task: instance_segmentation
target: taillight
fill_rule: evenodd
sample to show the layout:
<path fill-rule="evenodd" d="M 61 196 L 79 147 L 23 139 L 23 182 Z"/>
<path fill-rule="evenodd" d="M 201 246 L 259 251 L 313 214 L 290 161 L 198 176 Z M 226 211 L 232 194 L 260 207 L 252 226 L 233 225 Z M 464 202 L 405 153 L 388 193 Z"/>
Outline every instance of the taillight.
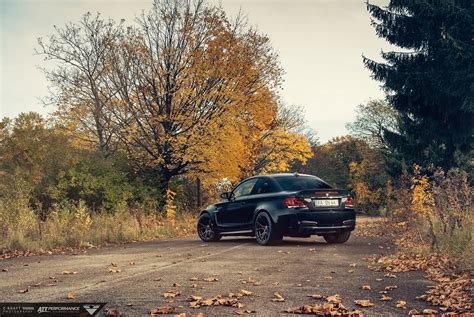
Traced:
<path fill-rule="evenodd" d="M 307 207 L 305 201 L 299 198 L 291 197 L 293 198 L 288 198 L 284 199 L 283 204 L 286 208 L 292 208 Z"/>
<path fill-rule="evenodd" d="M 354 201 L 352 197 L 348 197 L 346 200 L 345 205 L 346 208 L 353 208 L 354 206 Z"/>

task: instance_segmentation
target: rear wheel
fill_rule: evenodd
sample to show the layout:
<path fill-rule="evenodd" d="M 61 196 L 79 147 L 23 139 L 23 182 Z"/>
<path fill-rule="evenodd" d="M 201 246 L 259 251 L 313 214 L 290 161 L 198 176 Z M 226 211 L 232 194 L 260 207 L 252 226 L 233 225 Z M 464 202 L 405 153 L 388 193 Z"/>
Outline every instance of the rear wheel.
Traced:
<path fill-rule="evenodd" d="M 259 244 L 264 245 L 272 245 L 281 242 L 283 237 L 281 233 L 276 228 L 268 214 L 264 212 L 262 212 L 257 215 L 255 222 L 255 234 L 256 240 Z"/>
<path fill-rule="evenodd" d="M 331 234 L 327 234 L 323 235 L 324 238 L 327 243 L 334 244 L 340 244 L 346 242 L 349 238 L 351 234 L 351 232 L 349 231 L 343 231 L 343 232 Z"/>
<path fill-rule="evenodd" d="M 199 217 L 197 226 L 197 230 L 198 234 L 201 239 L 202 240 L 206 242 L 212 242 L 220 240 L 222 236 L 220 234 L 215 227 L 211 218 L 209 214 L 205 213 Z"/>

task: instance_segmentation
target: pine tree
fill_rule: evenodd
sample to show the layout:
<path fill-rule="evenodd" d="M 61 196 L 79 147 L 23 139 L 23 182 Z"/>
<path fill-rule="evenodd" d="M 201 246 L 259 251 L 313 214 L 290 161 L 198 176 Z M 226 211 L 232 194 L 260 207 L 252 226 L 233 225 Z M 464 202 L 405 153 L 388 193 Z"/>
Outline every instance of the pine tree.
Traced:
<path fill-rule="evenodd" d="M 372 23 L 378 36 L 384 38 L 393 45 L 400 47 L 401 51 L 382 52 L 383 62 L 379 62 L 363 57 L 365 66 L 372 72 L 374 79 L 381 81 L 390 103 L 399 112 L 401 119 L 400 132 L 385 131 L 387 140 L 409 167 L 415 163 L 424 166 L 431 164 L 445 168 L 457 167 L 472 168 L 474 148 L 474 107 L 473 103 L 474 91 L 474 37 L 473 32 L 474 4 L 473 0 L 391 0 L 385 8 L 367 3 L 368 10 L 372 16 Z"/>

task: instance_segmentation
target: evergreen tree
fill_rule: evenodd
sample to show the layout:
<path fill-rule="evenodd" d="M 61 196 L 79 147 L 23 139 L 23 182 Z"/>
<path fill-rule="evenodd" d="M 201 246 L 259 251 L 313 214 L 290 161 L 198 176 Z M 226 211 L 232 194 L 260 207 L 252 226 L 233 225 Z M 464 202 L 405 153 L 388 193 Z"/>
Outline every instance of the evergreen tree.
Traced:
<path fill-rule="evenodd" d="M 402 48 L 402 51 L 381 52 L 385 62 L 379 62 L 363 57 L 365 66 L 372 72 L 374 79 L 382 82 L 389 101 L 400 114 L 400 131 L 385 131 L 386 138 L 404 162 L 409 166 L 415 163 L 425 166 L 432 164 L 446 168 L 457 167 L 472 168 L 474 148 L 474 107 L 473 103 L 474 81 L 473 30 L 474 4 L 473 0 L 391 0 L 386 8 L 367 3 L 368 10 L 372 16 L 372 22 L 378 36 L 384 38 L 392 44 Z"/>

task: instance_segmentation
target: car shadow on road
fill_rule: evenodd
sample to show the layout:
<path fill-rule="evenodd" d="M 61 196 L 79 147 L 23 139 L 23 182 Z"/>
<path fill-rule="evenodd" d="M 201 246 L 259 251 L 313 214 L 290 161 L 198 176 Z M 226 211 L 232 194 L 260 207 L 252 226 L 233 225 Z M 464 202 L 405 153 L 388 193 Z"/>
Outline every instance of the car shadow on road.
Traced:
<path fill-rule="evenodd" d="M 320 241 L 314 240 L 317 238 L 311 238 L 311 240 L 307 239 L 289 238 L 284 238 L 282 242 L 278 244 L 271 246 L 266 246 L 269 247 L 294 246 L 301 246 L 328 245 L 325 241 Z M 248 237 L 228 238 L 226 237 L 219 241 L 214 243 L 219 244 L 238 244 L 247 243 L 251 244 L 258 245 L 254 237 Z"/>

